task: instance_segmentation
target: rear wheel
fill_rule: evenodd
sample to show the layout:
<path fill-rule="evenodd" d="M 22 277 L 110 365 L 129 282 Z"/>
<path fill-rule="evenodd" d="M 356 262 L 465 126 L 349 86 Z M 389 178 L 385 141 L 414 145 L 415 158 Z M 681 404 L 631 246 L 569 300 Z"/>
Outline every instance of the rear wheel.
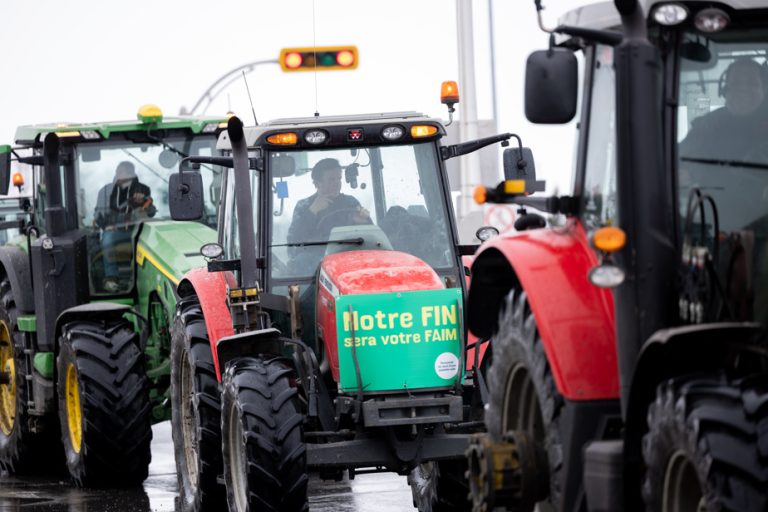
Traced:
<path fill-rule="evenodd" d="M 0 281 L 0 469 L 14 474 L 28 474 L 41 473 L 50 470 L 50 464 L 40 464 L 41 455 L 45 454 L 46 459 L 61 459 L 61 450 L 58 440 L 58 429 L 48 424 L 38 424 L 40 433 L 33 432 L 30 417 L 27 411 L 28 394 L 27 389 L 27 370 L 21 333 L 16 328 L 17 311 L 15 301 L 8 278 L 4 276 Z M 52 458 L 52 454 L 59 455 Z M 60 462 L 56 466 L 62 466 Z"/>
<path fill-rule="evenodd" d="M 408 482 L 411 488 L 414 505 L 420 512 L 468 512 L 472 510 L 472 504 L 469 500 L 469 484 L 466 477 L 467 465 L 466 461 L 460 460 L 434 461 L 421 464 L 412 470 L 408 477 Z"/>
<path fill-rule="evenodd" d="M 59 415 L 67 467 L 76 484 L 81 487 L 123 487 L 139 485 L 146 479 L 150 460 L 151 420 L 147 379 L 144 368 L 144 357 L 138 346 L 138 336 L 124 318 L 101 322 L 76 321 L 65 325 L 60 340 L 60 351 L 57 359 Z"/>
<path fill-rule="evenodd" d="M 181 511 L 221 510 L 225 502 L 224 488 L 216 480 L 222 472 L 221 436 L 220 424 L 221 418 L 220 395 L 206 325 L 197 296 L 190 296 L 180 300 L 172 333 L 171 368 L 172 432 L 181 506 Z"/>
<path fill-rule="evenodd" d="M 548 499 L 538 504 L 539 511 L 559 510 L 561 494 L 562 445 L 560 434 L 560 413 L 564 402 L 554 382 L 533 315 L 530 310 L 525 292 L 514 288 L 505 299 L 505 308 L 500 316 L 498 332 L 492 337 L 493 359 L 488 374 L 488 388 L 489 392 L 485 420 L 491 439 L 496 442 L 501 441 L 505 433 L 511 430 L 524 430 L 531 436 L 536 444 L 546 451 L 550 485 Z"/>
<path fill-rule="evenodd" d="M 667 512 L 755 512 L 768 510 L 768 427 L 768 389 L 764 386 L 756 386 L 746 381 L 732 383 L 720 375 L 675 378 L 659 385 L 655 402 L 649 407 L 648 416 L 649 431 L 643 441 L 643 454 L 647 469 L 643 490 L 643 495 L 648 510 Z"/>
<path fill-rule="evenodd" d="M 263 360 L 256 357 L 238 360 L 229 366 L 223 379 L 222 422 L 224 466 L 229 510 L 237 512 L 256 511 L 304 512 L 308 510 L 307 491 L 306 449 L 303 439 L 303 416 L 300 412 L 297 389 L 291 385 L 289 380 L 295 372 L 280 359 Z"/>

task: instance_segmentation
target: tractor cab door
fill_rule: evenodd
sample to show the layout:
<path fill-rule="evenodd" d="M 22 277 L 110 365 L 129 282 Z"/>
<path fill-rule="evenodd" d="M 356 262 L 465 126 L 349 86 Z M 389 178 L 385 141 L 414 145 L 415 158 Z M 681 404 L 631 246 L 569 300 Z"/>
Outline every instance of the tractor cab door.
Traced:
<path fill-rule="evenodd" d="M 676 151 L 678 231 L 683 255 L 709 255 L 713 267 L 702 280 L 708 284 L 702 290 L 692 275 L 687 274 L 680 294 L 689 305 L 679 312 L 685 324 L 711 321 L 757 321 L 766 326 L 768 319 L 768 169 L 768 44 L 765 24 L 751 19 L 741 27 L 736 20 L 724 31 L 705 36 L 700 33 L 687 31 L 679 33 L 679 71 L 676 87 L 678 98 L 674 112 L 676 136 L 673 146 Z"/>

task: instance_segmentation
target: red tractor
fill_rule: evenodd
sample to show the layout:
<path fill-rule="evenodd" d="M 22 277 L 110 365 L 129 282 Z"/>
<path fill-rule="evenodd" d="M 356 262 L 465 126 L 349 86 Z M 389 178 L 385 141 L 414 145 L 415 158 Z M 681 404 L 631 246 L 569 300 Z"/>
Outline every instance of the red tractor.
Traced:
<path fill-rule="evenodd" d="M 247 129 L 234 117 L 218 146 L 231 157 L 193 160 L 233 167 L 225 176 L 220 210 L 219 243 L 202 247 L 209 266 L 189 273 L 178 286 L 180 301 L 173 330 L 172 371 L 173 434 L 179 478 L 182 510 L 222 509 L 224 489 L 230 510 L 307 510 L 307 471 L 334 479 L 360 471 L 388 471 L 409 475 L 415 505 L 422 511 L 470 510 L 464 454 L 471 434 L 482 429 L 483 388 L 474 369 L 483 363 L 468 348 L 464 320 L 465 267 L 461 257 L 477 247 L 459 247 L 443 161 L 513 137 L 510 133 L 450 146 L 439 145 L 445 130 L 438 121 L 414 112 L 358 116 L 282 119 Z M 173 218 L 190 219 L 200 215 L 201 184 L 197 173 L 183 172 L 169 182 Z"/>
<path fill-rule="evenodd" d="M 583 52 L 585 69 L 573 196 L 538 198 L 525 181 L 509 181 L 477 193 L 488 202 L 511 203 L 567 216 L 563 225 L 496 238 L 484 245 L 474 259 L 468 302 L 468 325 L 474 334 L 489 339 L 493 357 L 488 374 L 489 395 L 485 418 L 488 434 L 477 436 L 469 452 L 472 490 L 476 510 L 533 510 L 592 511 L 768 511 L 768 266 L 768 155 L 765 144 L 768 125 L 768 5 L 765 1 L 673 2 L 618 0 L 574 10 L 553 32 L 549 49 L 529 56 L 526 73 L 526 116 L 536 123 L 564 123 L 577 112 L 577 51 Z"/>

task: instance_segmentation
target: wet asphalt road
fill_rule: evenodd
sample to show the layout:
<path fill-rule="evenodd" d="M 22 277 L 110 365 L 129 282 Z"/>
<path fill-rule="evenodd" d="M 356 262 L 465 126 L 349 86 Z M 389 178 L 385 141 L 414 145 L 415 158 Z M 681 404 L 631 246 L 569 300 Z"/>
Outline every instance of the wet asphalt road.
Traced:
<path fill-rule="evenodd" d="M 67 480 L 45 479 L 35 480 L 14 478 L 6 476 L 0 477 L 0 512 L 124 512 L 175 511 L 175 498 L 177 493 L 176 478 L 169 421 L 153 426 L 152 463 L 149 469 L 149 476 L 142 490 L 83 490 L 72 487 Z M 353 481 L 327 482 L 312 478 L 310 482 L 310 512 L 393 512 L 414 511 L 410 490 L 404 477 L 390 474 L 369 474 L 357 476 Z"/>

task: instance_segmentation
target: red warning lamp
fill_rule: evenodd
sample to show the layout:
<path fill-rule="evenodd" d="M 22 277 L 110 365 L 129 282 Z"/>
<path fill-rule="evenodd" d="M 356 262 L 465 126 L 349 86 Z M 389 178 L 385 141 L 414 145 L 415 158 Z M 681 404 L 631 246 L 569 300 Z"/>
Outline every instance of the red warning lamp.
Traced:
<path fill-rule="evenodd" d="M 286 68 L 291 69 L 296 69 L 301 67 L 303 60 L 302 55 L 297 52 L 291 52 L 285 54 L 284 60 L 284 64 Z"/>

